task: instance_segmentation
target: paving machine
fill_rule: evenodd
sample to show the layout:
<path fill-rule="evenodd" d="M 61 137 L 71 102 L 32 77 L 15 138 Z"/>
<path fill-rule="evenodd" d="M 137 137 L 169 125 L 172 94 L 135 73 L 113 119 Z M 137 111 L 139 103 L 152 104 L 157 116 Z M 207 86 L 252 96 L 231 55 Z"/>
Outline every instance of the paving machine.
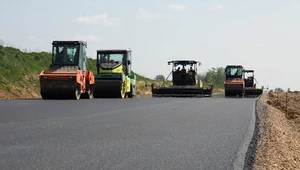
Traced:
<path fill-rule="evenodd" d="M 225 97 L 252 97 L 250 96 L 256 97 L 262 94 L 263 90 L 263 89 L 256 88 L 256 84 L 254 82 L 255 78 L 254 77 L 254 70 L 246 70 L 240 65 L 227 65 L 225 69 L 225 71 L 226 79 L 224 83 L 225 93 Z M 247 75 L 248 73 L 252 74 L 248 77 Z"/>
<path fill-rule="evenodd" d="M 129 49 L 114 49 L 110 50 L 97 50 L 97 75 L 95 76 L 95 80 L 94 97 L 97 98 L 133 98 L 136 94 L 136 76 L 132 73 L 131 68 L 132 67 L 131 56 L 132 51 Z"/>
<path fill-rule="evenodd" d="M 173 61 L 168 61 L 168 65 L 172 64 L 172 70 L 168 77 L 166 78 L 167 80 L 170 75 L 172 75 L 172 86 L 168 87 L 162 86 L 164 87 L 154 87 L 154 85 L 152 85 L 152 97 L 211 97 L 212 95 L 212 84 L 210 88 L 203 88 L 200 81 L 197 77 L 197 65 L 201 66 L 201 63 L 196 61 L 190 60 L 175 60 Z M 187 71 L 185 68 L 186 66 L 190 66 L 190 70 Z M 179 69 L 182 68 L 181 70 Z"/>
<path fill-rule="evenodd" d="M 86 69 L 86 51 L 87 43 L 83 41 L 52 41 L 52 63 L 49 68 L 42 71 L 39 76 L 40 86 L 40 93 L 43 99 L 75 99 L 86 98 L 93 99 L 94 75 L 91 71 Z"/>

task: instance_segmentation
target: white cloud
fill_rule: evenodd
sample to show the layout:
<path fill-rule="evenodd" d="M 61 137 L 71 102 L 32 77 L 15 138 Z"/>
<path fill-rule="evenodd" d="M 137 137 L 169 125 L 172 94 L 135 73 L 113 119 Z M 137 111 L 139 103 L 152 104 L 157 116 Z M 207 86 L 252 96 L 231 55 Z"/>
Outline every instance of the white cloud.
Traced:
<path fill-rule="evenodd" d="M 97 25 L 118 25 L 120 22 L 120 18 L 116 17 L 109 17 L 108 14 L 104 13 L 106 14 L 102 14 L 91 16 L 84 16 L 76 18 L 75 21 L 79 23 L 90 25 L 92 24 Z"/>
<path fill-rule="evenodd" d="M 87 36 L 78 36 L 74 37 L 74 40 L 91 42 L 100 42 L 103 40 L 99 37 L 90 35 L 85 35 Z"/>
<path fill-rule="evenodd" d="M 44 42 L 44 39 L 33 36 L 30 36 L 28 39 L 32 42 L 36 43 L 40 43 Z"/>
<path fill-rule="evenodd" d="M 151 13 L 150 11 L 140 8 L 135 17 L 139 19 L 171 19 L 172 17 L 168 15 L 164 14 L 156 13 Z"/>
<path fill-rule="evenodd" d="M 168 6 L 168 9 L 172 10 L 181 11 L 186 9 L 186 6 L 179 4 L 172 4 Z"/>
<path fill-rule="evenodd" d="M 220 4 L 216 4 L 216 5 L 212 7 L 212 9 L 223 10 L 226 8 L 224 6 Z"/>

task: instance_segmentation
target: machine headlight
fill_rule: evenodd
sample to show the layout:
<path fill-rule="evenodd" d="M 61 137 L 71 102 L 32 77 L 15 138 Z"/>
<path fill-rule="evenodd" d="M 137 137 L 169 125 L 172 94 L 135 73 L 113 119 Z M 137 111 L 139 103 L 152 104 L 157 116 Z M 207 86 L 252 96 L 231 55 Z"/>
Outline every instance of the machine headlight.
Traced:
<path fill-rule="evenodd" d="M 48 79 L 48 76 L 43 76 L 44 79 Z"/>

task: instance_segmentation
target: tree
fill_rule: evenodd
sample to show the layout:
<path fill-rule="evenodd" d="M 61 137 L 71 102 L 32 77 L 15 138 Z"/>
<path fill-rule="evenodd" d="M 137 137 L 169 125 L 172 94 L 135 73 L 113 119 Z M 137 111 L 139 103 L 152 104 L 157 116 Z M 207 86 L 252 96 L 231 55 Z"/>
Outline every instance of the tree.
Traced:
<path fill-rule="evenodd" d="M 164 81 L 165 80 L 165 76 L 160 74 L 161 75 L 156 75 L 155 80 Z"/>
<path fill-rule="evenodd" d="M 223 88 L 224 85 L 223 84 L 225 80 L 225 68 L 221 67 L 216 67 L 218 68 L 212 68 L 207 71 L 205 75 L 201 75 L 202 81 L 208 83 L 212 83 L 214 87 L 221 88 Z"/>

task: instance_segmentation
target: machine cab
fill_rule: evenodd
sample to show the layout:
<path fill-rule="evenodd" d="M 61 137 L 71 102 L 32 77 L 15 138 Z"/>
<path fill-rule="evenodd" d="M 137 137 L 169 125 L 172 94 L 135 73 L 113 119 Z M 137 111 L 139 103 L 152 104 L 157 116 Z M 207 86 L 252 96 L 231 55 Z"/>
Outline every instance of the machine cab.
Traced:
<path fill-rule="evenodd" d="M 87 43 L 82 41 L 53 41 L 52 46 L 52 63 L 50 67 L 57 67 L 70 66 L 74 66 L 81 70 L 85 71 L 86 69 L 86 51 Z"/>
<path fill-rule="evenodd" d="M 245 87 L 254 87 L 254 70 L 243 70 L 243 78 L 245 83 Z"/>
<path fill-rule="evenodd" d="M 169 65 L 172 64 L 172 73 L 173 85 L 193 85 L 193 86 L 197 84 L 197 78 L 196 80 L 197 72 L 197 64 L 201 65 L 201 63 L 196 61 L 188 60 L 177 60 L 173 61 L 169 61 L 168 63 Z"/>
<path fill-rule="evenodd" d="M 112 50 L 97 50 L 97 70 L 98 74 L 105 73 L 124 73 L 125 75 L 129 75 L 131 72 L 131 50 L 129 49 L 114 49 Z"/>
<path fill-rule="evenodd" d="M 229 65 L 227 66 L 226 66 L 225 70 L 226 80 L 238 79 L 242 79 L 243 77 L 243 67 L 240 65 Z"/>

